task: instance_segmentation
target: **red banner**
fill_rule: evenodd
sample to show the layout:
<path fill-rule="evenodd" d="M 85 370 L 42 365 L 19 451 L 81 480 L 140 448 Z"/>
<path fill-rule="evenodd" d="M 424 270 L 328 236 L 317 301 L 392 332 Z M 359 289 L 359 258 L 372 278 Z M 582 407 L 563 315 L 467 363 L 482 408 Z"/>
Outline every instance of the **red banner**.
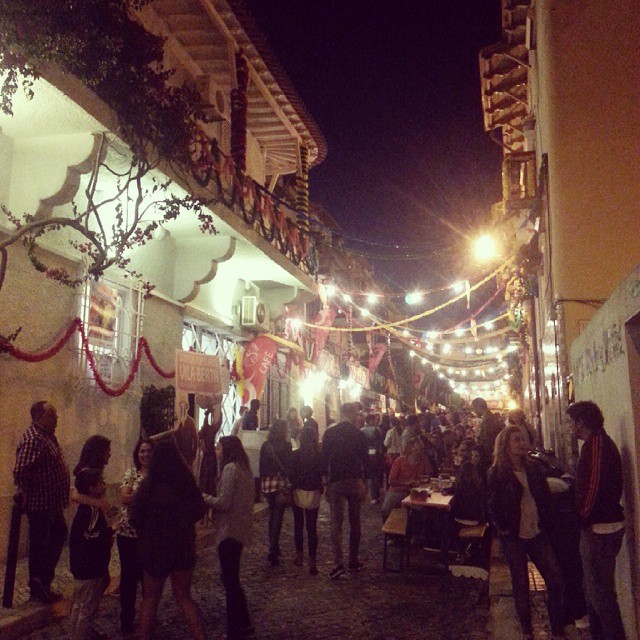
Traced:
<path fill-rule="evenodd" d="M 336 317 L 336 309 L 327 305 L 322 308 L 318 313 L 313 324 L 325 327 L 331 327 Z M 320 353 L 324 348 L 329 335 L 329 331 L 321 328 L 313 329 L 315 346 L 314 347 L 314 356 L 313 361 L 317 364 Z"/>
<path fill-rule="evenodd" d="M 382 343 L 378 343 L 373 345 L 370 352 L 369 359 L 369 363 L 368 367 L 370 376 L 374 373 L 381 361 L 387 349 L 387 345 Z"/>
<path fill-rule="evenodd" d="M 246 404 L 253 399 L 260 399 L 263 393 L 269 369 L 277 352 L 277 343 L 268 337 L 262 336 L 258 336 L 249 343 L 246 347 L 243 356 L 242 366 L 243 380 L 244 387 L 243 392 L 242 405 Z"/>

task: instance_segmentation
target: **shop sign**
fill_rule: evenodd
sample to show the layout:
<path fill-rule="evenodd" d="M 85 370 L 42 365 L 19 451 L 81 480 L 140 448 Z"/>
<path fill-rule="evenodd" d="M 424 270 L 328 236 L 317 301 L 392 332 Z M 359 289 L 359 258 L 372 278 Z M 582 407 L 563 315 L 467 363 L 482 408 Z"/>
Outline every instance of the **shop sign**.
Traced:
<path fill-rule="evenodd" d="M 223 392 L 222 385 L 222 375 L 220 357 L 193 352 L 176 350 L 175 360 L 176 380 L 176 392 L 217 397 L 221 397 Z"/>

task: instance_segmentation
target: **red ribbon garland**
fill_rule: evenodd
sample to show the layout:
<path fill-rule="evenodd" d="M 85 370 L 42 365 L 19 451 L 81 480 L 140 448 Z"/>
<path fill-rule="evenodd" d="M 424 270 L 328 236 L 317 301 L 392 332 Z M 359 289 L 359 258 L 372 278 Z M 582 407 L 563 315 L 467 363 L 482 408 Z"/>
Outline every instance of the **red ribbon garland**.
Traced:
<path fill-rule="evenodd" d="M 138 339 L 136 357 L 132 363 L 130 373 L 122 385 L 116 388 L 109 387 L 99 374 L 94 355 L 90 347 L 82 320 L 76 317 L 56 344 L 45 351 L 37 353 L 32 353 L 21 350 L 4 338 L 0 337 L 0 352 L 5 351 L 15 358 L 25 362 L 32 363 L 42 362 L 56 355 L 65 345 L 77 329 L 80 334 L 83 348 L 97 385 L 103 392 L 111 397 L 118 397 L 127 391 L 133 381 L 138 370 L 143 351 L 153 368 L 161 377 L 169 379 L 175 377 L 175 371 L 167 372 L 160 367 L 151 352 L 147 339 L 143 335 Z"/>

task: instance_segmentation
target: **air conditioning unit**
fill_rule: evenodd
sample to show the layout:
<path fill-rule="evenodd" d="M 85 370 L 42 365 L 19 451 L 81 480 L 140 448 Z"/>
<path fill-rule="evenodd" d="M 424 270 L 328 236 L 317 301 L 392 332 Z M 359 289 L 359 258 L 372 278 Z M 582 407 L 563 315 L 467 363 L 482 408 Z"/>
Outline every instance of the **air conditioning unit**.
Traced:
<path fill-rule="evenodd" d="M 229 103 L 223 90 L 217 86 L 210 75 L 200 75 L 195 80 L 196 89 L 201 97 L 203 102 L 204 109 L 208 117 L 213 121 L 229 120 L 230 116 Z"/>
<path fill-rule="evenodd" d="M 240 324 L 244 327 L 251 327 L 257 329 L 269 330 L 269 315 L 267 306 L 263 303 L 258 301 L 257 296 L 243 296 L 240 311 Z"/>

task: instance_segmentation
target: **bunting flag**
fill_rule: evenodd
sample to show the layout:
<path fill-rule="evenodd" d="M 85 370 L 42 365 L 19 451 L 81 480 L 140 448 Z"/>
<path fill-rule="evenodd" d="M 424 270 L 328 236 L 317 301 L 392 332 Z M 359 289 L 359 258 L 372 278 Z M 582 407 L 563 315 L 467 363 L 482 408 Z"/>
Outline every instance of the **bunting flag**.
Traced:
<path fill-rule="evenodd" d="M 383 343 L 378 343 L 373 345 L 370 351 L 368 368 L 370 377 L 371 377 L 379 365 L 387 349 L 387 345 Z"/>
<path fill-rule="evenodd" d="M 318 327 L 330 327 L 332 326 L 337 314 L 336 310 L 333 306 L 325 305 L 318 313 L 315 319 L 314 324 Z M 314 342 L 314 353 L 313 360 L 314 364 L 317 363 L 320 353 L 324 349 L 330 332 L 326 329 L 318 328 L 313 328 Z"/>
<path fill-rule="evenodd" d="M 269 370 L 270 367 L 277 353 L 277 343 L 273 340 L 265 336 L 261 335 L 253 339 L 245 348 L 242 363 L 243 384 L 242 404 L 246 404 L 253 399 L 260 399 L 263 393 Z"/>
<path fill-rule="evenodd" d="M 473 316 L 470 321 L 470 331 L 472 335 L 477 342 L 478 339 L 478 333 L 476 320 Z"/>

